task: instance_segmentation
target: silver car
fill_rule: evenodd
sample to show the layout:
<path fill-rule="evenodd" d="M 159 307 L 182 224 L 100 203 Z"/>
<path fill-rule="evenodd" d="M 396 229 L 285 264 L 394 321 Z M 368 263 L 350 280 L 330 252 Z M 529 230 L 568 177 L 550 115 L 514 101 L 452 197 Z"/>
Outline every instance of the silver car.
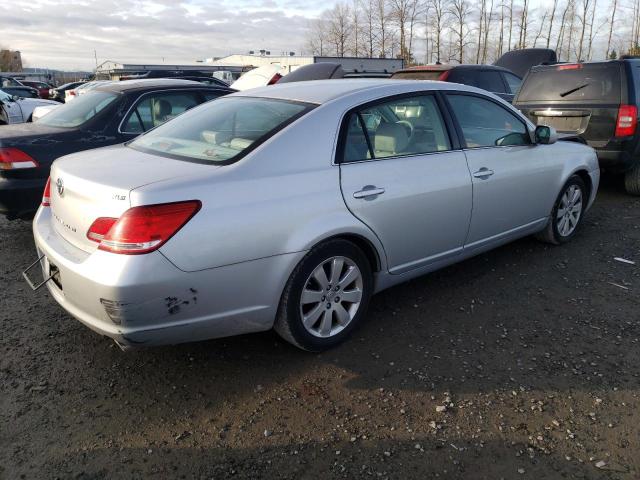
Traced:
<path fill-rule="evenodd" d="M 0 125 L 24 123 L 32 120 L 32 114 L 37 107 L 46 106 L 55 107 L 59 103 L 54 101 L 42 99 L 30 98 L 23 98 L 10 95 L 0 89 Z"/>
<path fill-rule="evenodd" d="M 578 142 L 558 141 L 552 128 L 536 127 L 507 103 L 480 89 L 449 83 L 378 80 L 334 80 L 277 85 L 234 94 L 195 108 L 127 144 L 73 154 L 56 161 L 33 227 L 39 257 L 32 266 L 44 272 L 43 282 L 60 305 L 88 327 L 126 347 L 170 344 L 275 329 L 284 339 L 306 350 L 320 351 L 342 342 L 363 319 L 371 294 L 530 234 L 557 245 L 572 240 L 596 194 L 600 175 L 594 150 Z"/>

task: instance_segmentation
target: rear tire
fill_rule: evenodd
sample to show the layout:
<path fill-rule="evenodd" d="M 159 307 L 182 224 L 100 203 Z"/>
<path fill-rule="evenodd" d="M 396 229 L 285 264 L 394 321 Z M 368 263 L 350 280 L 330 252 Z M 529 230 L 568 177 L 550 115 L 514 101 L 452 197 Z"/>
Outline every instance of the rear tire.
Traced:
<path fill-rule="evenodd" d="M 535 235 L 537 239 L 544 242 L 556 245 L 560 245 L 568 242 L 574 237 L 582 222 L 586 205 L 588 201 L 587 194 L 587 190 L 584 182 L 578 175 L 574 175 L 569 179 L 560 192 L 552 210 L 549 221 L 544 230 Z"/>
<path fill-rule="evenodd" d="M 340 239 L 334 239 L 316 246 L 302 259 L 289 278 L 282 295 L 274 327 L 275 331 L 286 341 L 304 350 L 315 352 L 327 350 L 343 342 L 357 326 L 365 315 L 373 288 L 372 269 L 364 253 L 353 243 Z"/>
<path fill-rule="evenodd" d="M 640 194 L 640 160 L 634 167 L 630 170 L 626 172 L 624 180 L 625 184 L 625 189 L 628 194 L 639 196 Z"/>

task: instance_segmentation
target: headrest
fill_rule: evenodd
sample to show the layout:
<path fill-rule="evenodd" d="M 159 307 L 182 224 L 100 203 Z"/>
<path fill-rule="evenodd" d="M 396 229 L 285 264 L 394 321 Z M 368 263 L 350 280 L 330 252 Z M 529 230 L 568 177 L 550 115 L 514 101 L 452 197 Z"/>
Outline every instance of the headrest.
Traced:
<path fill-rule="evenodd" d="M 171 103 L 164 99 L 160 99 L 155 102 L 154 107 L 154 116 L 157 118 L 164 118 L 172 113 L 172 108 Z"/>
<path fill-rule="evenodd" d="M 396 153 L 402 152 L 407 146 L 409 142 L 408 134 L 405 127 L 396 123 L 381 123 L 377 129 L 375 135 L 375 142 L 374 149 L 381 152 Z"/>
<path fill-rule="evenodd" d="M 220 132 L 216 131 L 204 130 L 201 134 L 203 140 L 207 142 L 207 143 L 221 145 L 221 144 L 230 140 L 231 136 L 230 132 Z"/>

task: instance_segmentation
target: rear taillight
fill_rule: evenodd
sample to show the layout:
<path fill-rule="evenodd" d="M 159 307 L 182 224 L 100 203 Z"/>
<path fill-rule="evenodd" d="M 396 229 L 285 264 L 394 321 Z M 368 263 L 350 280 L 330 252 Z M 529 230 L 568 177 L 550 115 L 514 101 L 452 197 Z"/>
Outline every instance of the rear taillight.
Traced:
<path fill-rule="evenodd" d="M 0 148 L 0 170 L 10 170 L 32 168 L 39 167 L 38 163 L 30 156 L 26 153 L 19 149 L 10 147 L 6 147 L 4 148 Z"/>
<path fill-rule="evenodd" d="M 117 218 L 107 217 L 100 217 L 94 221 L 90 227 L 87 233 L 87 239 L 100 243 L 104 238 L 104 237 L 111 228 L 117 221 Z"/>
<path fill-rule="evenodd" d="M 182 202 L 135 207 L 128 209 L 119 219 L 104 217 L 99 218 L 90 226 L 87 236 L 90 240 L 99 242 L 98 249 L 121 254 L 142 254 L 156 250 L 180 230 L 201 208 L 201 202 L 196 200 Z"/>
<path fill-rule="evenodd" d="M 271 79 L 268 83 L 267 85 L 272 85 L 278 82 L 282 77 L 283 76 L 279 73 L 276 73 Z"/>
<path fill-rule="evenodd" d="M 450 73 L 450 70 L 446 70 L 439 75 L 438 80 L 442 81 L 446 81 Z"/>
<path fill-rule="evenodd" d="M 51 198 L 50 191 L 50 176 L 47 180 L 43 194 L 41 205 L 46 207 L 50 206 L 50 196 Z"/>
<path fill-rule="evenodd" d="M 620 105 L 618 112 L 615 134 L 616 137 L 621 137 L 634 135 L 636 130 L 638 118 L 638 110 L 636 105 Z"/>

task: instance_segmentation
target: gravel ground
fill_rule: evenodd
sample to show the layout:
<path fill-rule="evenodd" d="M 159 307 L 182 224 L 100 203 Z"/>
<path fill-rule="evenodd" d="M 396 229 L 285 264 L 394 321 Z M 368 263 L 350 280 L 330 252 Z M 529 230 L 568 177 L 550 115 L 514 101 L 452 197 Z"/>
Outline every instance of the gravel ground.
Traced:
<path fill-rule="evenodd" d="M 368 320 L 347 344 L 321 355 L 300 352 L 269 333 L 123 353 L 110 340 L 99 337 L 65 314 L 46 293 L 32 293 L 18 277 L 20 270 L 35 258 L 29 223 L 0 221 L 0 321 L 0 478 L 142 478 L 157 473 L 162 478 L 471 478 L 475 479 L 556 478 L 633 479 L 640 477 L 639 351 L 640 323 L 640 200 L 624 195 L 618 184 L 605 184 L 579 235 L 568 246 L 550 247 L 528 238 L 382 293 L 373 299 Z M 615 256 L 637 261 L 635 266 L 614 261 Z"/>

